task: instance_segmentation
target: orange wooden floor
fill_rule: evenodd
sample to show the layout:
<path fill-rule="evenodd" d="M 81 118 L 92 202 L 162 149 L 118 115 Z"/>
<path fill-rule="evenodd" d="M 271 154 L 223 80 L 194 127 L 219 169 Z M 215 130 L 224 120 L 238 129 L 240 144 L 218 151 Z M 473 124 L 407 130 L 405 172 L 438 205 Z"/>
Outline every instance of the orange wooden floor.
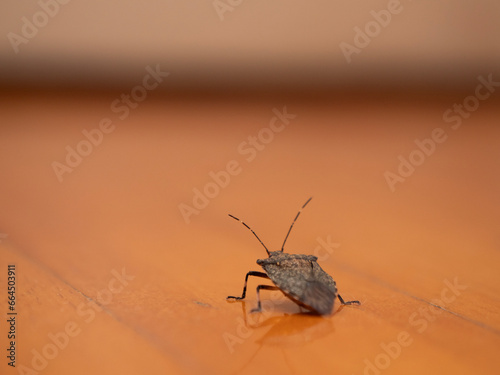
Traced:
<path fill-rule="evenodd" d="M 495 98 L 480 103 L 480 107 L 463 120 L 443 121 L 443 114 L 457 100 L 357 100 L 314 103 L 290 98 L 265 101 L 213 101 L 148 98 L 123 119 L 109 107 L 115 95 L 87 96 L 7 96 L 2 98 L 0 137 L 0 262 L 1 374 L 252 374 L 264 372 L 272 374 L 497 374 L 500 363 L 500 257 L 499 214 L 500 108 Z M 287 242 L 285 251 L 318 255 L 321 267 L 334 276 L 343 299 L 359 299 L 362 306 L 335 307 L 336 312 L 330 317 L 303 315 L 298 307 L 278 293 L 262 291 L 264 313 L 248 314 L 256 305 L 255 287 L 262 281 L 250 279 L 246 303 L 228 303 L 224 297 L 240 293 L 247 270 L 259 270 L 256 259 L 266 257 L 265 251 L 249 231 L 226 215 L 231 213 L 248 223 L 270 249 L 279 249 L 294 215 L 310 195 L 314 198 L 302 213 Z M 9 352 L 8 265 L 16 265 L 15 368 L 9 366 L 5 353 Z"/>

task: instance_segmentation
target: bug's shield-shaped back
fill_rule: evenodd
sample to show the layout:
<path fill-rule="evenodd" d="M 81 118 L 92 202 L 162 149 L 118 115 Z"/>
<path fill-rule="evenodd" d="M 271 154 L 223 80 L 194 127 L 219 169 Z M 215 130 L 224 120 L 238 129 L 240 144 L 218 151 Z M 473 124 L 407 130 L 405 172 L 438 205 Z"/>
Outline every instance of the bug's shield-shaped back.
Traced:
<path fill-rule="evenodd" d="M 273 283 L 283 291 L 289 297 L 299 304 L 312 311 L 322 315 L 329 315 L 332 311 L 337 292 L 336 286 L 334 281 L 319 265 L 315 256 L 310 255 L 292 254 L 272 252 L 270 258 L 264 259 L 260 259 L 256 262 L 263 267 Z"/>

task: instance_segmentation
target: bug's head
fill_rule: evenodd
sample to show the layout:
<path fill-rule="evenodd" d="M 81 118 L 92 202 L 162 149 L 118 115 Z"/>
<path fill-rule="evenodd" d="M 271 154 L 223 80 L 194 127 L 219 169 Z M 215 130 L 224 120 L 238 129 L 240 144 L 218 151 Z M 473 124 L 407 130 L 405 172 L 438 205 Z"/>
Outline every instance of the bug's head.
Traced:
<path fill-rule="evenodd" d="M 249 229 L 262 245 L 265 249 L 269 257 L 275 256 L 278 255 L 284 251 L 284 246 L 289 235 L 293 227 L 295 222 L 299 216 L 303 208 L 311 201 L 312 197 L 310 197 L 303 205 L 295 217 L 288 231 L 281 248 L 280 250 L 272 252 L 270 252 L 264 244 L 256 234 L 247 224 L 236 217 L 230 214 L 228 215 L 231 217 L 236 220 L 240 222 L 248 229 Z"/>

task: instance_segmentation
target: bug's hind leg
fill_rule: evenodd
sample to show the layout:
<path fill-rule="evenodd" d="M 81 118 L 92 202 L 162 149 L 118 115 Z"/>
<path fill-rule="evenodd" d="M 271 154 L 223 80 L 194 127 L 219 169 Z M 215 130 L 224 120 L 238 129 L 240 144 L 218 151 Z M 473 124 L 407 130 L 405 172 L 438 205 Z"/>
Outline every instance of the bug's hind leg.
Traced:
<path fill-rule="evenodd" d="M 254 271 L 249 271 L 246 275 L 242 295 L 241 297 L 233 296 L 229 296 L 225 299 L 234 301 L 236 300 L 240 300 L 244 299 L 246 295 L 246 291 L 248 278 L 249 276 L 253 276 L 265 278 L 269 278 L 267 274 L 262 272 Z"/>
<path fill-rule="evenodd" d="M 345 302 L 342 297 L 341 297 L 339 293 L 337 296 L 342 305 L 360 305 L 360 302 L 356 300 L 350 301 Z"/>
<path fill-rule="evenodd" d="M 259 312 L 261 311 L 260 291 L 261 289 L 270 290 L 280 290 L 279 288 L 275 286 L 265 285 L 258 285 L 257 288 L 257 296 L 258 306 L 250 311 L 250 313 Z"/>

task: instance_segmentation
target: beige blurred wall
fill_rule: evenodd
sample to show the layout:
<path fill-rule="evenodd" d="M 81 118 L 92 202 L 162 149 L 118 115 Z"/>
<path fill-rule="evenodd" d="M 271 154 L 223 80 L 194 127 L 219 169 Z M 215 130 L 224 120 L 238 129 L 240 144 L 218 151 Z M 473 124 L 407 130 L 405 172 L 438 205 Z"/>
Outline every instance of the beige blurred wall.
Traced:
<path fill-rule="evenodd" d="M 229 80 L 265 79 L 335 81 L 365 79 L 382 74 L 397 79 L 414 75 L 439 79 L 440 75 L 455 74 L 449 78 L 459 79 L 463 75 L 486 74 L 498 68 L 500 60 L 500 2 L 493 0 L 465 1 L 396 0 L 386 1 L 344 1 L 250 0 L 190 1 L 154 0 L 143 2 L 132 1 L 60 0 L 19 1 L 3 0 L 0 4 L 2 41 L 0 45 L 1 79 L 4 83 L 19 80 L 54 79 L 77 80 L 79 76 L 101 78 L 139 74 L 136 70 L 148 63 L 162 63 L 178 81 L 210 79 L 210 75 Z M 399 10 L 391 18 L 359 53 L 352 54 L 350 63 L 340 47 L 343 42 L 356 47 L 354 27 L 364 28 L 374 20 L 373 11 L 380 12 L 389 7 Z M 53 14 L 27 43 L 13 47 L 13 34 L 23 37 L 24 17 L 31 22 L 34 16 L 43 25 L 42 2 Z"/>

